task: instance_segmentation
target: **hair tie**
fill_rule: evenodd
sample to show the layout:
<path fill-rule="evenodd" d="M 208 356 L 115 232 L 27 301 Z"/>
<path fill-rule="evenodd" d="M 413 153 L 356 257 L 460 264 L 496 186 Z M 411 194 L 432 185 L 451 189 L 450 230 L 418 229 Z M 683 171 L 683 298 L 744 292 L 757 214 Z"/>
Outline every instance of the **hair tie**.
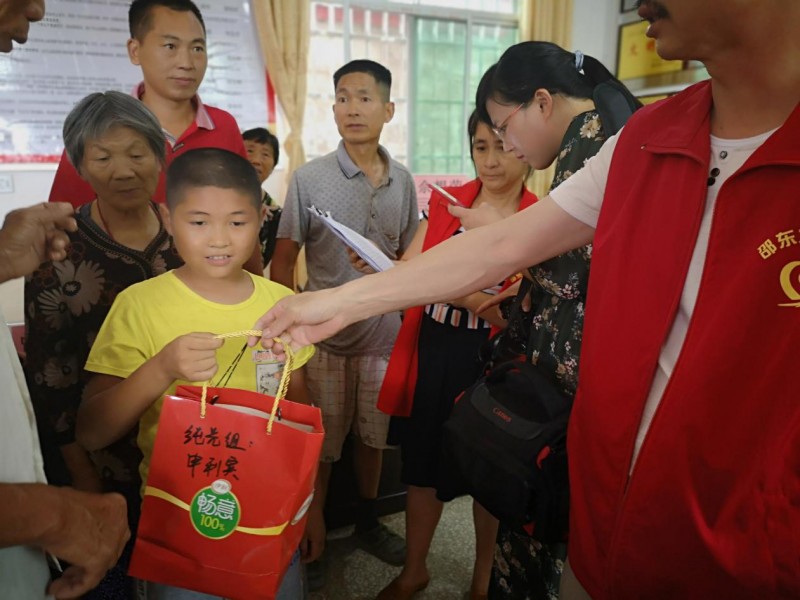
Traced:
<path fill-rule="evenodd" d="M 574 52 L 575 58 L 575 67 L 578 72 L 582 71 L 584 59 L 584 54 L 579 50 Z"/>

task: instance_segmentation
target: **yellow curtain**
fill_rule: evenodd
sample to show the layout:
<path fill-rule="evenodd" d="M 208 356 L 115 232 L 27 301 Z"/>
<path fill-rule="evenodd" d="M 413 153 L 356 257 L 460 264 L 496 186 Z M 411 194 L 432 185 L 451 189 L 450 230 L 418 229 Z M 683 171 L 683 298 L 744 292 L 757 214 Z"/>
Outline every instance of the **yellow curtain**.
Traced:
<path fill-rule="evenodd" d="M 573 0 L 521 0 L 520 5 L 520 37 L 522 41 L 547 41 L 552 42 L 568 50 L 572 50 L 572 40 Z M 547 169 L 534 171 L 528 182 L 528 186 L 538 197 L 544 197 L 548 192 L 554 176 L 554 164 Z"/>
<path fill-rule="evenodd" d="M 309 30 L 310 0 L 253 0 L 252 4 L 263 56 L 270 77 L 289 126 L 289 133 L 283 144 L 283 152 L 288 158 L 287 181 L 295 169 L 305 163 L 305 156 L 302 139 L 306 92 L 307 69 L 310 31 Z"/>
<path fill-rule="evenodd" d="M 306 162 L 302 139 L 307 81 L 307 71 L 310 31 L 310 0 L 253 0 L 252 4 L 263 56 L 270 77 L 289 126 L 289 133 L 283 143 L 282 155 L 289 157 L 285 178 L 288 183 L 293 172 Z M 305 285 L 307 277 L 304 252 L 300 252 L 295 269 L 295 285 Z"/>

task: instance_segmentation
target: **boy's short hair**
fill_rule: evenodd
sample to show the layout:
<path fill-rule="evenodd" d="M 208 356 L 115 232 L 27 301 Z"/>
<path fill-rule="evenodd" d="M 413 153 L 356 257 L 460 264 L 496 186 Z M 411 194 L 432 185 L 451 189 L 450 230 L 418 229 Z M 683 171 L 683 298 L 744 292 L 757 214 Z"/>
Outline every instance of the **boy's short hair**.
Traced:
<path fill-rule="evenodd" d="M 152 12 L 155 7 L 162 7 L 179 12 L 191 12 L 197 17 L 205 33 L 206 29 L 202 15 L 196 4 L 191 0 L 134 0 L 130 5 L 128 14 L 130 37 L 141 41 L 152 27 Z"/>
<path fill-rule="evenodd" d="M 273 150 L 274 165 L 278 165 L 280 152 L 279 147 L 279 140 L 274 134 L 267 129 L 262 127 L 256 127 L 245 131 L 241 134 L 244 141 L 252 141 L 252 142 L 264 145 L 270 145 Z"/>
<path fill-rule="evenodd" d="M 338 86 L 339 80 L 345 75 L 352 73 L 365 73 L 371 75 L 375 80 L 383 94 L 383 98 L 384 102 L 389 102 L 391 89 L 392 79 L 391 72 L 384 66 L 374 61 L 366 59 L 357 59 L 346 64 L 337 70 L 333 75 L 334 89 Z"/>
<path fill-rule="evenodd" d="M 186 191 L 191 188 L 212 187 L 235 190 L 248 196 L 256 209 L 261 210 L 262 189 L 258 176 L 252 165 L 240 155 L 230 151 L 218 148 L 201 148 L 188 151 L 173 160 L 168 168 L 166 176 L 166 202 L 170 212 L 182 202 Z"/>

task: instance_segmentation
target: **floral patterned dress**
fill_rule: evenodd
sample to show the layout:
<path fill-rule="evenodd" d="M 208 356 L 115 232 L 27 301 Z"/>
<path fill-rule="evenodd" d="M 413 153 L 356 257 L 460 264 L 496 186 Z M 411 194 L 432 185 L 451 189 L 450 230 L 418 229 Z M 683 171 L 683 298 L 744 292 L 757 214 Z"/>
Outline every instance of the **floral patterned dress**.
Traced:
<path fill-rule="evenodd" d="M 69 477 L 60 461 L 58 447 L 74 443 L 76 416 L 86 379 L 83 368 L 94 340 L 118 293 L 130 286 L 179 266 L 182 262 L 163 226 L 144 251 L 134 250 L 114 242 L 90 217 L 91 203 L 80 207 L 75 215 L 79 227 L 71 235 L 67 258 L 61 261 L 44 263 L 26 279 L 24 301 L 26 322 L 24 367 L 32 401 L 35 410 L 49 478 L 52 483 L 69 484 Z M 90 454 L 107 491 L 121 492 L 128 501 L 130 521 L 135 524 L 140 501 L 138 467 L 142 455 L 137 447 L 135 429 L 126 437 L 105 449 Z M 122 598 L 113 582 L 104 581 L 92 597 Z"/>
<path fill-rule="evenodd" d="M 564 393 L 574 397 L 577 386 L 579 356 L 591 254 L 591 244 L 548 260 L 529 269 L 534 282 L 531 292 L 532 361 L 549 373 L 553 373 Z M 534 600 L 553 600 L 557 598 L 560 579 L 566 554 L 566 544 L 543 544 L 532 538 L 520 534 L 501 523 L 499 528 L 489 597 L 493 599 Z M 576 116 L 571 123 L 563 139 L 551 188 L 555 188 L 583 166 L 586 161 L 598 152 L 606 138 L 597 112 L 589 111 Z"/>

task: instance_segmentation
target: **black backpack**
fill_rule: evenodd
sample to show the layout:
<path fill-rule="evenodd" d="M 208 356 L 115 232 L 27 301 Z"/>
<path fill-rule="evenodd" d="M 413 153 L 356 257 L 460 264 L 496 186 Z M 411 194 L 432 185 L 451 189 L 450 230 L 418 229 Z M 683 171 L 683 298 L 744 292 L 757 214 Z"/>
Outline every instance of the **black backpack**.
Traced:
<path fill-rule="evenodd" d="M 500 364 L 463 393 L 444 426 L 443 451 L 443 464 L 450 466 L 438 488 L 439 498 L 446 500 L 466 491 L 492 514 L 506 524 L 523 529 L 542 543 L 564 541 L 568 532 L 569 492 L 566 450 L 566 433 L 571 401 L 549 382 L 540 369 L 529 363 L 513 361 Z"/>
<path fill-rule="evenodd" d="M 521 530 L 543 542 L 564 542 L 568 531 L 569 492 L 566 447 L 567 425 L 572 402 L 543 371 L 531 363 L 524 349 L 521 355 L 494 366 L 459 397 L 444 425 L 441 462 L 441 477 L 437 487 L 438 498 L 446 501 L 465 493 L 472 495 L 484 508 L 507 525 Z M 510 326 L 522 319 L 518 301 L 509 320 Z M 520 295 L 526 294 L 531 286 L 527 283 L 521 287 Z"/>
<path fill-rule="evenodd" d="M 608 138 L 618 133 L 635 111 L 642 107 L 641 103 L 632 95 L 622 83 L 615 79 L 610 79 L 595 86 L 593 93 L 593 99 L 602 123 L 605 134 Z"/>

